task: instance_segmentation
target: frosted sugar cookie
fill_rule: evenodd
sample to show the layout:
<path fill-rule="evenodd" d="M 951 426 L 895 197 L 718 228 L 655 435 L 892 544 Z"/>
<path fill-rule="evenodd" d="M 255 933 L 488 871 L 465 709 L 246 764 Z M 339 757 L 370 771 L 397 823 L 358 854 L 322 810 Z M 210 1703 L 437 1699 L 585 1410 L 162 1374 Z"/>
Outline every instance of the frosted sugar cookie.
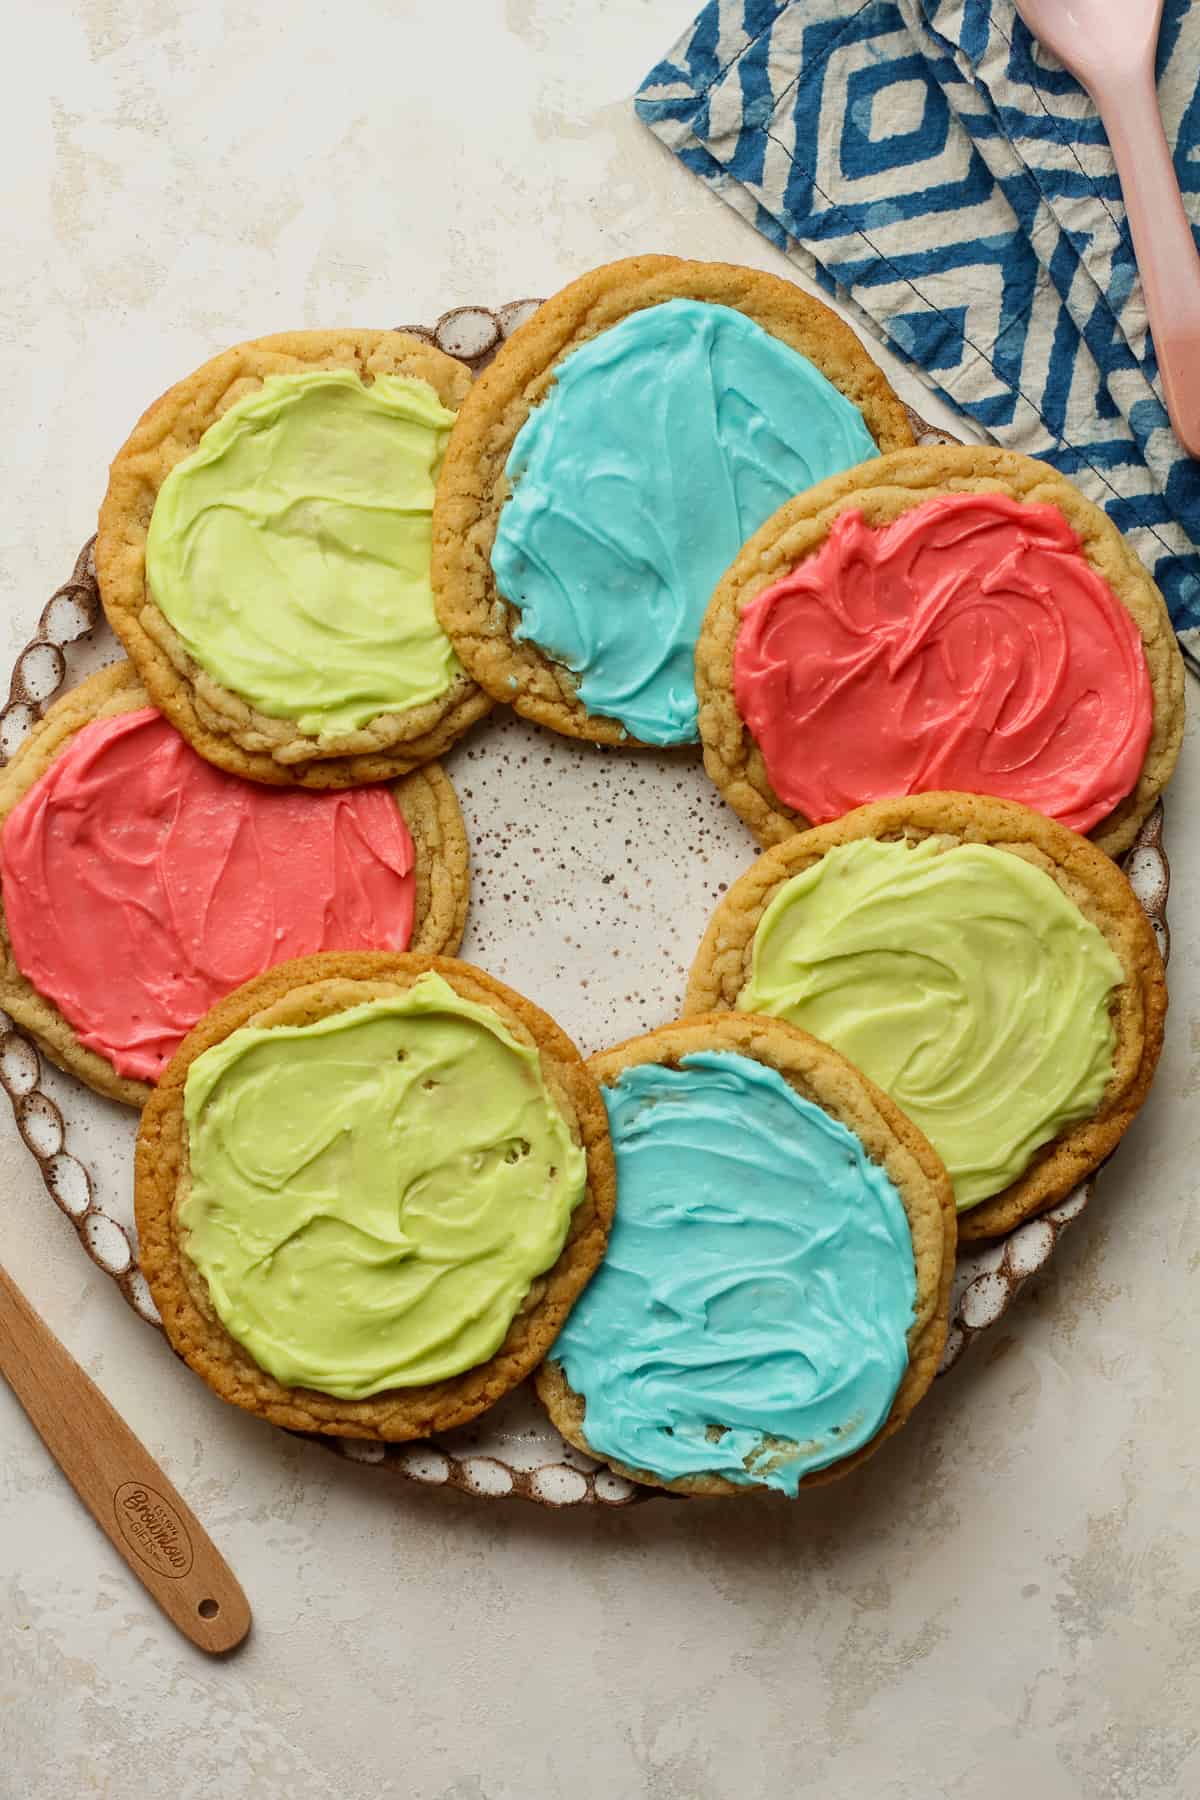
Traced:
<path fill-rule="evenodd" d="M 409 334 L 373 331 L 285 333 L 236 346 L 171 388 L 143 417 L 113 463 L 94 555 L 104 608 L 155 704 L 207 759 L 234 773 L 268 783 L 337 787 L 393 778 L 444 752 L 491 704 L 461 665 L 433 610 L 429 562 L 434 489 L 451 425 L 472 380 L 466 367 Z"/>
<path fill-rule="evenodd" d="M 837 471 L 913 441 L 905 410 L 851 330 L 820 302 L 778 277 L 730 265 L 642 255 L 594 270 L 548 301 L 507 342 L 461 407 L 440 479 L 434 518 L 434 582 L 438 613 L 468 669 L 490 694 L 554 730 L 604 743 L 670 745 L 697 741 L 694 645 L 712 588 L 741 545 L 785 498 Z"/>
<path fill-rule="evenodd" d="M 184 1042 L 143 1112 L 136 1157 L 136 1208 L 143 1267 L 172 1345 L 221 1397 L 286 1427 L 401 1441 L 466 1422 L 519 1382 L 547 1352 L 574 1298 L 600 1261 L 612 1213 L 614 1184 L 606 1117 L 593 1079 L 565 1033 L 528 1001 L 471 966 L 448 959 L 364 953 L 307 958 L 268 972 L 219 1004 Z"/>
<path fill-rule="evenodd" d="M 995 1236 L 1063 1198 L 1113 1150 L 1145 1099 L 1160 1052 L 1166 1003 L 1163 968 L 1150 925 L 1120 869 L 1091 842 L 1015 803 L 959 794 L 926 794 L 870 805 L 767 851 L 729 891 L 710 922 L 688 981 L 687 1013 L 729 1007 L 785 1018 L 835 1046 L 889 1094 L 938 1150 L 953 1180 L 964 1240 Z"/>
<path fill-rule="evenodd" d="M 138 1107 L 187 1032 L 218 1000 L 274 963 L 322 949 L 394 949 L 437 953 L 457 950 L 465 923 L 469 885 L 466 835 L 452 786 L 437 764 L 428 764 L 394 785 L 325 793 L 267 788 L 231 777 L 200 758 L 149 701 L 130 664 L 123 662 L 86 680 L 56 703 L 0 778 L 0 1002 L 56 1062 L 112 1098 Z"/>
<path fill-rule="evenodd" d="M 954 1203 L 947 1174 L 927 1142 L 891 1102 L 834 1050 L 779 1021 L 725 1012 L 672 1024 L 591 1059 L 610 1121 L 617 1175 L 617 1211 L 604 1263 L 573 1309 L 538 1377 L 538 1393 L 567 1439 L 635 1479 L 695 1495 L 797 1489 L 852 1469 L 904 1422 L 933 1379 L 944 1344 L 955 1241 Z"/>
<path fill-rule="evenodd" d="M 706 767 L 726 797 L 764 844 L 877 799 L 920 791 L 971 791 L 1015 800 L 1090 836 L 1113 856 L 1127 849 L 1174 770 L 1184 718 L 1182 661 L 1162 596 L 1109 518 L 1048 465 L 1006 450 L 947 444 L 901 451 L 829 480 L 784 504 L 744 548 L 716 588 L 699 637 L 696 672 Z"/>

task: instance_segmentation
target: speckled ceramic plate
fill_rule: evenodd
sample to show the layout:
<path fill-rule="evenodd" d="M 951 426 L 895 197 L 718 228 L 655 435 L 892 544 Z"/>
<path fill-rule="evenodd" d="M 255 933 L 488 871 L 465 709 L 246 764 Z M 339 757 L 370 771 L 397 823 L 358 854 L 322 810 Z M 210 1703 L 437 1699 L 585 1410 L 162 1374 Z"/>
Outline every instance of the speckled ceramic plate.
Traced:
<path fill-rule="evenodd" d="M 758 852 L 753 839 L 707 779 L 697 751 L 629 755 L 541 732 L 513 715 L 497 711 L 445 759 L 462 803 L 473 855 L 471 913 L 462 953 L 543 1005 L 588 1053 L 677 1017 L 692 956 L 718 898 Z M 59 1072 L 0 1012 L 0 1076 L 23 1140 L 38 1162 L 48 1194 L 73 1224 L 83 1249 L 151 1328 L 160 1328 L 154 1303 L 137 1266 L 132 1200 L 133 1115 Z M 425 1485 L 457 1488 L 490 1498 L 517 1495 L 554 1507 L 587 1503 L 621 1507 L 651 1496 L 563 1443 L 525 1386 L 470 1426 L 437 1440 L 395 1447 L 349 1442 L 334 1445 L 342 1454 Z M 68 581 L 52 596 L 13 672 L 8 702 L 0 712 L 0 762 L 12 756 L 45 708 L 62 690 L 120 654 L 101 611 L 88 544 Z M 1006 1314 L 1026 1280 L 1046 1265 L 1060 1236 L 1088 1205 L 1090 1182 L 1048 1213 L 985 1248 L 973 1247 L 959 1260 L 943 1374 L 955 1366 L 972 1339 Z M 419 333 L 478 370 L 538 302 L 522 300 L 497 310 L 460 307 Z M 1166 955 L 1168 870 L 1157 808 L 1124 863 Z M 920 441 L 951 441 L 912 415 Z"/>

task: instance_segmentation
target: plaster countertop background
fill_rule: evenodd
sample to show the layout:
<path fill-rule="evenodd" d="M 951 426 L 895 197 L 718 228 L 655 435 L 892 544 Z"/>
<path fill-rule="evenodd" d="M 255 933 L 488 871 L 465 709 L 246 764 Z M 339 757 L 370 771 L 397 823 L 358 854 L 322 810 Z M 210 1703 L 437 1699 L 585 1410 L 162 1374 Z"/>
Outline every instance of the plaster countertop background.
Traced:
<path fill-rule="evenodd" d="M 1200 1793 L 1200 1384 L 1196 1383 L 1200 993 L 1195 930 L 1200 862 L 1200 758 L 1192 733 L 1169 805 L 1175 939 L 1168 1046 L 1152 1101 L 1050 1273 L 860 1477 L 796 1504 L 685 1505 L 560 1515 L 394 1486 L 224 1408 L 175 1362 L 81 1254 L 6 1117 L 0 1127 L 0 1253 L 30 1297 L 165 1464 L 241 1573 L 257 1613 L 251 1643 L 228 1664 L 209 1663 L 173 1635 L 84 1516 L 6 1390 L 0 1391 L 0 1798 L 459 1800 L 726 1800 L 870 1795 L 873 1800 L 1152 1800 Z M 15 17 L 1 126 L 8 201 L 0 228 L 0 394 L 8 473 L 0 493 L 0 645 L 9 661 L 93 523 L 109 457 L 150 397 L 230 341 L 292 326 L 431 318 L 452 304 L 548 292 L 594 263 L 645 248 L 786 267 L 637 125 L 627 96 L 691 15 L 697 0 L 459 0 L 460 5 L 256 0 L 45 0 Z M 912 376 L 899 388 L 934 414 Z"/>

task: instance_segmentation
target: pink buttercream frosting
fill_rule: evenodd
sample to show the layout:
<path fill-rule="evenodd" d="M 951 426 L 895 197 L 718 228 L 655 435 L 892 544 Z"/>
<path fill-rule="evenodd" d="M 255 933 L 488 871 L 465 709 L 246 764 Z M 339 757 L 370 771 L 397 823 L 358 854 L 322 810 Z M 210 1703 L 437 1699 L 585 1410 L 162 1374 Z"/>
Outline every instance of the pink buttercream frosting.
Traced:
<path fill-rule="evenodd" d="M 1057 507 L 1020 503 L 1001 493 L 969 493 L 935 498 L 874 529 L 857 510 L 837 516 L 821 549 L 745 607 L 734 655 L 734 699 L 762 753 L 771 785 L 785 803 L 820 824 L 874 799 L 944 788 L 1014 799 L 1083 833 L 1102 821 L 1137 784 L 1151 732 L 1154 703 L 1140 635 L 1131 615 L 1082 553 L 1076 533 Z"/>
<path fill-rule="evenodd" d="M 413 845 L 405 820 L 386 786 L 332 793 L 265 787 L 225 774 L 200 758 L 166 720 L 148 708 L 92 722 L 77 733 L 12 811 L 0 837 L 4 914 L 16 964 L 36 989 L 55 1004 L 84 1044 L 106 1058 L 121 1075 L 152 1082 L 197 1019 L 240 984 L 275 964 L 323 949 L 405 949 L 411 936 L 414 906 Z"/>

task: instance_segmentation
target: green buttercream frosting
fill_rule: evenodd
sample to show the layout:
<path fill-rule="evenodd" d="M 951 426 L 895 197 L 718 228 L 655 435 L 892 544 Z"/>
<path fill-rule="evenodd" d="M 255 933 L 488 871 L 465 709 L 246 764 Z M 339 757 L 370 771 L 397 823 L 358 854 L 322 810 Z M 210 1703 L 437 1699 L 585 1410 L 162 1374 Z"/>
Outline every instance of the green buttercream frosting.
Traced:
<path fill-rule="evenodd" d="M 765 911 L 754 940 L 752 976 L 737 1005 L 782 1018 L 831 1043 L 885 1089 L 928 1137 L 950 1169 L 959 1210 L 972 1207 L 1017 1180 L 1038 1148 L 1096 1109 L 1113 1071 L 1113 1029 L 1107 1003 L 1124 970 L 1102 935 L 1041 868 L 996 847 L 928 839 L 914 845 L 865 839 L 839 846 L 782 886 Z"/>
<path fill-rule="evenodd" d="M 429 972 L 400 997 L 374 1000 L 307 1025 L 241 1029 L 194 1060 L 184 1090 L 191 1182 L 179 1214 L 186 1251 L 203 1276 L 222 1324 L 260 1366 L 281 1382 L 351 1399 L 444 1379 L 483 1363 L 498 1350 L 534 1279 L 557 1261 L 586 1184 L 586 1159 L 545 1085 L 537 1052 L 517 1041 L 493 1011 L 460 997 L 440 976 Z"/>
<path fill-rule="evenodd" d="M 146 564 L 150 592 L 193 658 L 212 678 L 268 716 L 293 720 L 304 735 L 329 738 L 355 731 L 379 715 L 419 706 L 443 695 L 462 668 L 435 615 L 430 577 L 431 517 L 436 482 L 453 416 L 424 381 L 383 375 L 366 387 L 350 369 L 272 376 L 207 429 L 195 451 L 171 470 L 158 493 L 148 533 Z"/>

